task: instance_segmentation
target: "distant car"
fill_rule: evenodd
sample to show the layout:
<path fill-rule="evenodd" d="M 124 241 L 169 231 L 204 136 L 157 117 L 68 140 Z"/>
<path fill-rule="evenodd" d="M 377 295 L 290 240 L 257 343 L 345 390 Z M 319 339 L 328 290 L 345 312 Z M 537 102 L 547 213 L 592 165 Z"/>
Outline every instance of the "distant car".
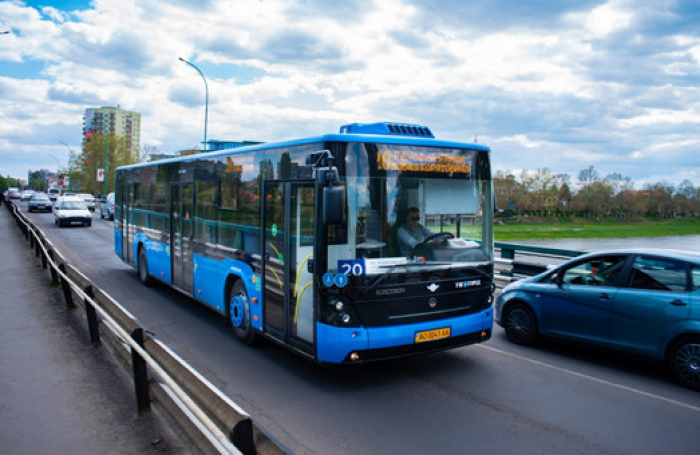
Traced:
<path fill-rule="evenodd" d="M 7 195 L 9 199 L 19 199 L 21 198 L 21 194 L 18 188 L 9 188 L 8 191 Z"/>
<path fill-rule="evenodd" d="M 60 195 L 60 189 L 55 187 L 53 187 L 48 189 L 47 193 L 51 201 L 56 201 L 56 200 Z"/>
<path fill-rule="evenodd" d="M 83 199 L 83 200 L 86 204 L 89 210 L 94 212 L 96 207 L 96 200 L 94 196 L 90 194 L 84 193 L 83 193 L 76 195 L 79 197 Z"/>
<path fill-rule="evenodd" d="M 505 286 L 496 303 L 496 322 L 503 327 L 508 338 L 516 344 L 531 345 L 542 335 L 565 338 L 664 360 L 679 383 L 700 391 L 700 253 L 666 250 L 640 249 L 636 250 L 617 250 L 583 255 L 546 272 Z"/>
<path fill-rule="evenodd" d="M 109 193 L 105 199 L 103 203 L 101 203 L 100 208 L 100 218 L 107 218 L 114 221 L 114 212 L 115 208 L 114 205 L 115 197 L 114 193 Z"/>
<path fill-rule="evenodd" d="M 50 212 L 52 209 L 52 203 L 48 195 L 44 193 L 35 193 L 30 197 L 28 204 L 28 212 L 39 211 L 46 211 Z"/>
<path fill-rule="evenodd" d="M 74 196 L 69 196 L 67 197 L 59 197 L 53 207 L 53 211 L 55 219 L 55 223 L 60 227 L 77 224 L 91 226 L 92 216 L 85 203 L 81 198 Z"/>
<path fill-rule="evenodd" d="M 34 190 L 25 190 L 21 192 L 21 199 L 22 201 L 26 201 L 30 200 L 30 199 L 35 192 Z"/>

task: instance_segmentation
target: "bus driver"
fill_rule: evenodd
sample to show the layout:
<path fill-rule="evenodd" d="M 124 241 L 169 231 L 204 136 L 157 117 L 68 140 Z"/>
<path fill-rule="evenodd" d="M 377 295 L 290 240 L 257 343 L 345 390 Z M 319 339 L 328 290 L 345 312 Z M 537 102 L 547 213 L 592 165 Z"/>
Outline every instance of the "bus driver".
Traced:
<path fill-rule="evenodd" d="M 405 223 L 397 230 L 397 234 L 399 250 L 401 255 L 408 257 L 412 256 L 413 250 L 415 247 L 423 242 L 428 238 L 436 233 L 420 224 L 420 210 L 416 207 L 410 207 L 407 212 Z"/>

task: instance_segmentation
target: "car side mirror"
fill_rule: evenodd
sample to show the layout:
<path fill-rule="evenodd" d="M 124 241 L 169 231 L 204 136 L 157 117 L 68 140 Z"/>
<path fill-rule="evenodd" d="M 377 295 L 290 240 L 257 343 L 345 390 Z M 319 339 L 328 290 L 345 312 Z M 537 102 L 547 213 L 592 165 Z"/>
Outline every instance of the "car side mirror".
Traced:
<path fill-rule="evenodd" d="M 554 277 L 553 278 L 553 282 L 557 284 L 558 287 L 561 287 L 563 284 L 563 276 L 560 274 L 562 273 L 556 273 Z"/>

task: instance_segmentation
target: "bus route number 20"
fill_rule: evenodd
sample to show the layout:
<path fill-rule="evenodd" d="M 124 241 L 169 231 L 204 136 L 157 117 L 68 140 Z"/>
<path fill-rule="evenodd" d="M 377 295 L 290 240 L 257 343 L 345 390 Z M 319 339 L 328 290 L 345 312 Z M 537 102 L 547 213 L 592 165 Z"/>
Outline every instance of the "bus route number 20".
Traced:
<path fill-rule="evenodd" d="M 365 273 L 365 262 L 362 258 L 358 260 L 338 260 L 338 272 L 346 274 L 348 276 L 363 276 Z"/>

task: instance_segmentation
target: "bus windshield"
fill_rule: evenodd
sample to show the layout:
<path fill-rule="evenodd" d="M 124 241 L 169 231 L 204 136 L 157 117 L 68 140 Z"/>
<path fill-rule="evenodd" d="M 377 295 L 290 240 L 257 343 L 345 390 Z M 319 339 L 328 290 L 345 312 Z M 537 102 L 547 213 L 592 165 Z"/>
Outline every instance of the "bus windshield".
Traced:
<path fill-rule="evenodd" d="M 477 152 L 469 150 L 426 149 L 407 151 L 396 146 L 383 159 L 380 145 L 376 159 L 368 158 L 368 162 L 379 162 L 377 176 L 373 176 L 369 166 L 346 166 L 346 185 L 348 212 L 347 241 L 329 242 L 329 268 L 334 268 L 335 259 L 363 259 L 365 264 L 364 274 L 383 274 L 392 266 L 397 273 L 411 267 L 455 268 L 481 265 L 492 260 L 491 230 L 492 216 L 491 183 L 488 177 L 481 179 L 474 170 Z M 450 167 L 436 171 L 424 162 L 407 163 L 405 156 L 414 156 L 422 159 L 426 156 L 437 157 L 444 162 L 451 159 L 463 168 Z M 354 158 L 349 150 L 346 161 L 353 161 L 364 154 L 355 152 Z M 363 175 L 353 175 L 353 169 L 370 169 Z M 388 166 L 384 166 L 392 157 L 399 157 Z M 428 169 L 433 172 L 414 172 Z M 460 174 L 461 168 L 469 170 Z"/>

